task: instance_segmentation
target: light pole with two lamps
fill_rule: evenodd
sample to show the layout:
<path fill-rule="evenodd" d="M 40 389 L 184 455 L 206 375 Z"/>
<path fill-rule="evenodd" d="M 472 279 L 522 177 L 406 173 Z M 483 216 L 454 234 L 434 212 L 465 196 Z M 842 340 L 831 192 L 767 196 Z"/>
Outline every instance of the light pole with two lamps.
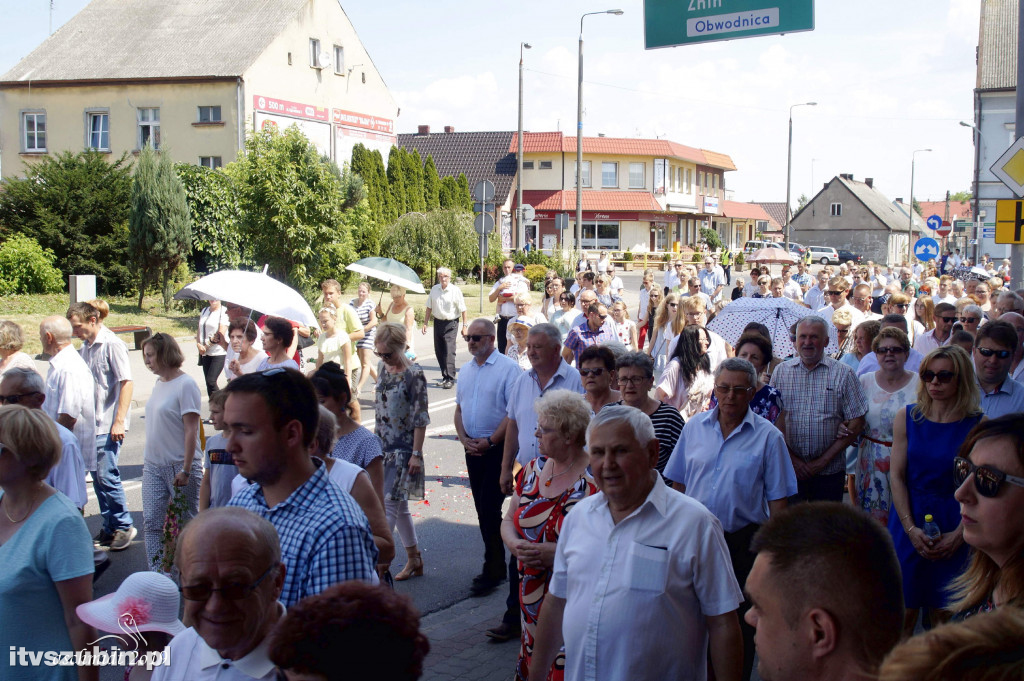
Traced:
<path fill-rule="evenodd" d="M 912 265 L 913 242 L 913 238 L 914 192 L 914 178 L 916 158 L 916 153 L 923 152 L 932 152 L 931 148 L 914 150 L 912 154 L 912 170 L 910 190 L 910 199 L 908 209 L 909 218 L 908 223 L 908 235 L 907 258 L 906 262 L 908 267 Z"/>
<path fill-rule="evenodd" d="M 791 176 L 792 154 L 793 126 L 793 108 L 801 106 L 816 106 L 818 102 L 807 102 L 791 105 L 789 108 L 788 139 L 787 170 L 786 197 L 785 251 L 788 255 L 790 251 L 790 244 L 791 194 Z"/>
<path fill-rule="evenodd" d="M 575 232 L 575 249 L 577 262 L 582 250 L 582 130 L 583 126 L 582 119 L 583 55 L 583 21 L 586 16 L 601 14 L 609 14 L 618 16 L 624 13 L 620 8 L 602 11 L 585 13 L 581 16 L 580 23 L 578 58 L 578 95 L 576 144 L 577 148 L 576 171 L 576 207 Z"/>
<path fill-rule="evenodd" d="M 523 172 L 523 95 L 524 85 L 523 76 L 524 72 L 523 55 L 524 49 L 531 49 L 531 44 L 521 41 L 520 46 L 519 79 L 518 120 L 518 132 L 517 136 L 518 146 L 517 162 L 518 166 L 517 175 L 517 207 L 516 224 L 518 235 L 518 247 L 521 251 L 526 240 L 523 216 L 522 176 Z"/>
<path fill-rule="evenodd" d="M 958 123 L 962 126 L 971 128 L 975 151 L 974 174 L 972 188 L 973 210 L 972 212 L 973 222 L 977 223 L 981 222 L 978 192 L 979 194 L 979 179 L 978 175 L 979 171 L 979 162 L 983 137 L 981 130 L 976 124 L 965 121 L 961 121 Z M 975 235 L 972 261 L 976 263 L 978 259 L 978 254 L 980 250 L 981 229 L 979 226 Z M 967 242 L 964 245 L 964 257 L 967 253 Z"/>

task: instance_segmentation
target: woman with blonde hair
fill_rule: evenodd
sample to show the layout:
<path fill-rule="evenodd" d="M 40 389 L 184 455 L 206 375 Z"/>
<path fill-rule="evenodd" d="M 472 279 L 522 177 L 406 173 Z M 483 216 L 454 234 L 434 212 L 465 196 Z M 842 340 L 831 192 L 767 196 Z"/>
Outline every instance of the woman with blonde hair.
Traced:
<path fill-rule="evenodd" d="M 384 455 L 384 482 L 385 508 L 389 529 L 393 530 L 396 524 L 408 557 L 407 564 L 393 579 L 400 582 L 423 574 L 423 560 L 417 545 L 417 537 L 408 505 L 410 500 L 419 501 L 425 497 L 423 451 L 426 428 L 430 423 L 426 382 L 421 366 L 410 361 L 405 352 L 407 342 L 406 329 L 401 323 L 387 322 L 378 326 L 375 339 L 375 355 L 381 359 L 375 393 L 375 433 L 380 438 Z"/>
<path fill-rule="evenodd" d="M 390 288 L 390 294 L 392 301 L 386 310 L 382 310 L 380 303 L 376 306 L 375 313 L 378 318 L 390 323 L 396 323 L 404 326 L 407 346 L 405 351 L 410 359 L 415 359 L 414 340 L 415 315 L 413 307 L 406 299 L 406 288 L 393 284 Z"/>
<path fill-rule="evenodd" d="M 679 312 L 679 293 L 668 293 L 658 306 L 657 310 L 653 317 L 653 327 L 651 333 L 651 342 L 645 351 L 654 361 L 656 382 L 668 361 L 669 346 L 683 329 L 685 319 Z"/>
<path fill-rule="evenodd" d="M 964 568 L 968 550 L 963 544 L 964 526 L 954 494 L 955 488 L 951 472 L 958 450 L 970 432 L 984 417 L 980 407 L 980 392 L 970 356 L 958 346 L 943 346 L 930 351 L 921 362 L 916 404 L 906 406 L 895 413 L 890 461 L 890 488 L 892 501 L 888 524 L 901 566 L 906 613 L 904 624 L 905 637 L 913 633 L 920 609 L 928 608 L 933 623 L 948 620 L 950 603 L 946 587 Z M 930 537 L 923 532 L 927 514 L 941 531 L 940 537 Z"/>
<path fill-rule="evenodd" d="M 922 295 L 915 300 L 913 306 L 913 311 L 914 319 L 921 324 L 925 332 L 935 330 L 934 309 L 934 299 L 929 295 Z"/>
<path fill-rule="evenodd" d="M 618 300 L 610 307 L 610 313 L 615 323 L 616 331 L 620 341 L 624 345 L 628 351 L 636 351 L 638 348 L 638 338 L 637 325 L 629 317 L 626 304 L 622 300 Z"/>
<path fill-rule="evenodd" d="M 756 298 L 771 298 L 772 294 L 770 290 L 772 279 L 769 275 L 763 274 L 756 278 L 757 290 L 749 297 Z M 752 282 L 756 281 L 752 277 Z"/>
<path fill-rule="evenodd" d="M 66 651 L 87 649 L 96 638 L 95 630 L 79 618 L 77 606 L 93 600 L 93 542 L 81 514 L 73 502 L 44 482 L 50 470 L 59 460 L 63 447 L 55 424 L 42 410 L 11 404 L 0 409 L 0 530 L 0 619 L 0 645 L 4 651 L 24 648 L 34 651 Z M 4 680 L 18 681 L 43 678 L 55 681 L 98 680 L 98 666 L 19 667 L 5 664 Z"/>
<path fill-rule="evenodd" d="M 853 336 L 850 332 L 853 321 L 853 316 L 850 308 L 845 306 L 833 312 L 832 323 L 836 329 L 839 348 L 832 356 L 832 358 L 841 361 L 843 357 L 853 351 L 855 343 Z M 853 367 L 855 371 L 857 367 Z"/>
<path fill-rule="evenodd" d="M 24 344 L 24 337 L 22 329 L 17 323 L 3 319 L 0 323 L 0 377 L 12 368 L 19 367 L 36 371 L 35 363 L 31 356 L 21 350 Z"/>
<path fill-rule="evenodd" d="M 900 314 L 906 318 L 908 330 L 908 336 L 912 346 L 918 337 L 926 331 L 922 323 L 914 319 L 912 311 L 915 299 L 906 293 L 894 293 L 890 297 L 887 303 L 883 304 L 883 312 L 887 314 Z"/>

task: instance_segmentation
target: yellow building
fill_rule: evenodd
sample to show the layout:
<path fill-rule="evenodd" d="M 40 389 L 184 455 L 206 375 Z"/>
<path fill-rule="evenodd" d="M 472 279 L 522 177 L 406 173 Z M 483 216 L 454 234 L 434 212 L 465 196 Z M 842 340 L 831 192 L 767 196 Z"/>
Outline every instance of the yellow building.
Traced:
<path fill-rule="evenodd" d="M 22 175 L 25 163 L 65 150 L 98 149 L 116 159 L 124 152 L 138 153 L 146 142 L 170 154 L 175 161 L 218 167 L 235 160 L 248 132 L 262 127 L 298 125 L 322 152 L 341 163 L 349 160 L 356 142 L 380 150 L 385 159 L 395 140 L 395 121 L 399 110 L 345 13 L 335 0 L 94 0 L 0 79 L 0 177 Z"/>
<path fill-rule="evenodd" d="M 709 227 L 724 233 L 730 224 L 723 211 L 725 192 L 725 172 L 737 169 L 726 154 L 690 147 L 667 140 L 596 137 L 583 137 L 582 248 L 590 250 L 670 251 L 676 242 L 685 245 L 698 243 L 700 228 Z M 527 228 L 527 235 L 545 249 L 571 244 L 574 237 L 576 201 L 576 137 L 553 133 L 523 133 L 523 203 L 534 207 L 537 226 Z M 563 235 L 556 227 L 556 214 L 567 214 L 568 226 Z M 513 135 L 510 151 L 517 151 L 518 139 Z"/>

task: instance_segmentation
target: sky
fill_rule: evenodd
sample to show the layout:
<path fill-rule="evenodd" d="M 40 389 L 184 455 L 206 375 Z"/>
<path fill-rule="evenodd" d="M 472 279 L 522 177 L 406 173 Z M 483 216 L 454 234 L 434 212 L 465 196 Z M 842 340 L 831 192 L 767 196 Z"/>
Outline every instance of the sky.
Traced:
<path fill-rule="evenodd" d="M 788 115 L 791 104 L 818 102 L 793 109 L 792 200 L 815 193 L 837 173 L 852 173 L 855 179 L 874 178 L 876 187 L 891 199 L 909 197 L 913 150 L 933 149 L 915 154 L 914 196 L 920 200 L 941 200 L 947 191 L 969 190 L 973 174 L 972 131 L 958 122 L 972 121 L 980 0 L 816 0 L 814 31 L 644 50 L 642 0 L 518 0 L 498 3 L 492 0 L 342 0 L 343 7 L 401 109 L 397 132 L 414 132 L 421 123 L 439 133 L 448 124 L 460 131 L 516 130 L 520 41 L 533 45 L 525 54 L 524 130 L 575 133 L 577 62 L 580 16 L 586 12 L 621 8 L 625 14 L 587 16 L 584 27 L 584 134 L 665 139 L 730 155 L 738 171 L 726 173 L 726 185 L 738 201 L 785 201 Z M 0 0 L 0 74 L 7 71 L 46 37 L 50 4 L 45 0 Z M 57 28 L 87 4 L 88 0 L 54 0 L 53 23 Z"/>

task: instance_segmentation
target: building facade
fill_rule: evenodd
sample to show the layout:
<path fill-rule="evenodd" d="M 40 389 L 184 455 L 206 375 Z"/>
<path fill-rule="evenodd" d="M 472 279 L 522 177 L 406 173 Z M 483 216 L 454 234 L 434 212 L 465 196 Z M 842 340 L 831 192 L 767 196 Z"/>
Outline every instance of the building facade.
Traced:
<path fill-rule="evenodd" d="M 170 155 L 176 161 L 219 167 L 237 159 L 248 133 L 258 129 L 298 125 L 322 153 L 341 163 L 348 161 L 356 142 L 380 150 L 385 158 L 395 139 L 396 104 L 340 4 L 331 0 L 260 0 L 252 4 L 225 0 L 133 0 L 130 9 L 120 0 L 94 0 L 0 79 L 0 176 L 22 176 L 24 165 L 58 152 L 95 149 L 116 159 L 123 153 L 137 154 L 146 143 Z"/>

